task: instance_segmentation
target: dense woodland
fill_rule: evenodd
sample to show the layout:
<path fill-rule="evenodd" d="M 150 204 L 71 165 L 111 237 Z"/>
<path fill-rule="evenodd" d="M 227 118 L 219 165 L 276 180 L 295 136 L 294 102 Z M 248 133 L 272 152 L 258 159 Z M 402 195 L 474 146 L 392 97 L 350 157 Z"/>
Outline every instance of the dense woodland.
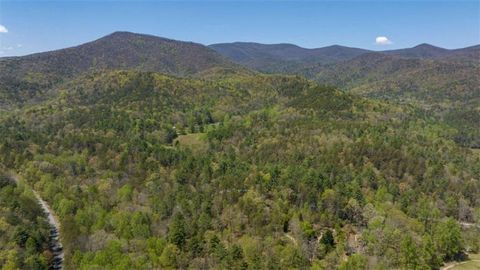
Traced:
<path fill-rule="evenodd" d="M 49 226 L 44 216 L 43 211 L 37 203 L 35 198 L 29 189 L 24 186 L 18 186 L 5 171 L 0 171 L 0 264 L 4 270 L 25 269 L 48 269 L 53 256 L 49 250 L 48 234 Z"/>
<path fill-rule="evenodd" d="M 420 107 L 440 121 L 444 121 L 453 126 L 459 131 L 454 140 L 465 147 L 480 148 L 479 108 L 480 98 L 480 45 L 459 49 L 450 50 L 433 46 L 428 44 L 423 44 L 410 48 L 386 51 L 372 51 L 335 45 L 321 48 L 307 49 L 290 44 L 263 44 L 238 42 L 234 43 L 215 44 L 210 47 L 235 62 L 263 72 L 272 73 L 297 74 L 314 80 L 323 85 L 332 85 L 340 89 L 367 97 Z"/>
<path fill-rule="evenodd" d="M 309 269 L 438 269 L 443 262 L 459 258 L 467 251 L 479 252 L 480 233 L 477 227 L 462 228 L 460 222 L 474 223 L 480 220 L 479 194 L 480 154 L 454 143 L 455 129 L 430 117 L 420 109 L 361 98 L 294 76 L 232 74 L 216 71 L 202 79 L 175 78 L 155 73 L 128 71 L 91 72 L 58 88 L 55 98 L 19 111 L 3 114 L 0 127 L 0 160 L 5 167 L 15 170 L 50 203 L 62 222 L 62 239 L 66 252 L 65 266 L 69 269 Z M 17 242 L 18 250 L 31 256 L 40 249 L 25 252 Z M 10 253 L 2 253 L 2 261 L 8 260 Z M 40 265 L 44 255 L 37 255 Z"/>
<path fill-rule="evenodd" d="M 52 264 L 48 223 L 31 190 L 35 190 L 51 207 L 61 223 L 61 239 L 65 252 L 64 268 L 70 269 L 438 269 L 446 262 L 462 259 L 480 251 L 480 171 L 478 92 L 474 91 L 470 63 L 462 64 L 465 70 L 445 63 L 445 70 L 433 74 L 440 77 L 453 70 L 458 71 L 458 92 L 453 93 L 443 86 L 449 79 L 439 80 L 434 94 L 430 95 L 423 85 L 415 91 L 401 83 L 393 75 L 403 78 L 402 72 L 396 73 L 335 65 L 339 77 L 361 71 L 367 84 L 392 86 L 388 98 L 364 85 L 349 93 L 348 77 L 340 87 L 325 86 L 301 76 L 261 74 L 235 65 L 205 46 L 127 33 L 116 33 L 102 39 L 73 48 L 20 58 L 0 59 L 0 263 L 1 269 L 48 269 Z M 408 59 L 393 63 L 392 56 L 381 57 L 388 68 L 414 67 L 419 78 L 430 77 L 439 61 Z M 107 52 L 119 56 L 115 61 L 99 57 Z M 16 184 L 10 176 L 17 173 L 22 184 Z M 386 74 L 392 74 L 392 83 L 381 79 Z M 184 51 L 196 53 L 185 58 Z M 68 65 L 64 70 L 58 63 Z"/>

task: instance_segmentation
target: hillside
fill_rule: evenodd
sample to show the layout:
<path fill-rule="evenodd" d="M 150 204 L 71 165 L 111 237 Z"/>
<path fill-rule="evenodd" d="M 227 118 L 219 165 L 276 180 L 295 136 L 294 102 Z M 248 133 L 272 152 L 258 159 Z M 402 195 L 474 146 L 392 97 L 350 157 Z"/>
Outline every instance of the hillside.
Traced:
<path fill-rule="evenodd" d="M 323 67 L 318 71 L 308 71 L 315 76 L 313 78 L 320 83 L 335 85 L 348 91 L 372 98 L 387 100 L 398 103 L 419 106 L 430 112 L 434 117 L 458 128 L 458 133 L 455 140 L 462 145 L 476 148 L 480 148 L 480 137 L 478 104 L 480 103 L 480 50 L 476 47 L 460 50 L 456 50 L 448 54 L 431 59 L 408 58 L 382 54 L 366 54 L 351 60 Z M 466 115 L 469 120 L 465 120 Z"/>
<path fill-rule="evenodd" d="M 273 269 L 339 268 L 344 269 L 408 268 L 412 264 L 435 269 L 444 262 L 456 258 L 467 248 L 478 248 L 478 231 L 461 229 L 457 221 L 478 222 L 480 156 L 452 142 L 455 129 L 426 117 L 423 111 L 362 98 L 294 76 L 218 73 L 208 78 L 180 78 L 152 72 L 128 71 L 93 71 L 66 83 L 48 101 L 0 116 L 0 163 L 16 171 L 48 201 L 60 218 L 67 269 Z M 8 238 L 9 245 L 16 246 L 15 241 Z"/>
<path fill-rule="evenodd" d="M 354 89 L 356 92 L 378 97 L 408 98 L 402 94 L 414 97 L 426 103 L 437 102 L 446 99 L 453 101 L 465 101 L 478 96 L 480 57 L 480 46 L 475 46 L 459 49 L 450 50 L 437 47 L 427 44 L 421 44 L 412 48 L 376 52 L 339 46 L 335 46 L 313 49 L 307 49 L 289 44 L 276 44 L 270 45 L 251 43 L 229 43 L 210 45 L 213 49 L 238 63 L 264 72 L 299 74 L 320 82 L 336 86 L 346 90 Z"/>
<path fill-rule="evenodd" d="M 440 102 L 444 100 L 465 102 L 479 97 L 479 91 L 480 73 L 480 65 L 455 59 L 429 60 L 406 58 L 375 53 L 363 55 L 348 61 L 330 65 L 321 69 L 313 78 L 319 82 L 336 85 L 344 89 L 367 95 L 391 99 L 413 97 L 427 104 L 431 104 L 435 102 Z"/>
<path fill-rule="evenodd" d="M 11 182 L 3 172 L 14 171 L 47 202 L 58 217 L 65 257 L 65 269 L 436 269 L 446 262 L 463 258 L 466 251 L 480 251 L 480 235 L 476 227 L 461 224 L 480 223 L 480 152 L 465 146 L 480 144 L 478 104 L 478 65 L 473 59 L 479 47 L 467 48 L 448 53 L 429 46 L 392 53 L 380 53 L 336 46 L 314 50 L 288 45 L 236 44 L 251 48 L 230 61 L 206 46 L 149 36 L 120 32 L 77 47 L 22 57 L 0 59 L 7 80 L 1 80 L 3 102 L 22 105 L 14 109 L 4 106 L 0 119 L 0 248 L 0 266 L 45 269 L 54 262 L 47 224 L 27 191 Z M 237 66 L 233 60 L 295 71 L 314 80 L 297 75 L 265 74 Z"/>
<path fill-rule="evenodd" d="M 196 43 L 179 41 L 154 36 L 124 32 L 116 32 L 97 40 L 74 47 L 54 51 L 35 54 L 19 57 L 0 58 L 0 95 L 1 99 L 0 106 L 10 103 L 21 102 L 39 98 L 50 88 L 66 80 L 80 75 L 88 70 L 117 69 L 130 69 L 144 71 L 152 71 L 181 76 L 191 75 L 213 68 L 239 68 L 208 47 Z"/>
<path fill-rule="evenodd" d="M 211 45 L 218 52 L 228 57 L 233 61 L 258 70 L 271 73 L 281 73 L 301 75 L 314 80 L 322 84 L 332 85 L 351 92 L 367 97 L 386 100 L 402 104 L 414 104 L 427 110 L 439 119 L 459 128 L 459 132 L 456 141 L 463 145 L 477 148 L 480 147 L 480 134 L 477 121 L 468 121 L 458 118 L 462 115 L 478 115 L 478 104 L 480 100 L 480 49 L 478 45 L 460 49 L 449 50 L 424 43 L 411 48 L 376 52 L 365 50 L 336 46 L 314 49 L 306 49 L 293 45 L 267 45 L 248 43 L 232 43 Z"/>

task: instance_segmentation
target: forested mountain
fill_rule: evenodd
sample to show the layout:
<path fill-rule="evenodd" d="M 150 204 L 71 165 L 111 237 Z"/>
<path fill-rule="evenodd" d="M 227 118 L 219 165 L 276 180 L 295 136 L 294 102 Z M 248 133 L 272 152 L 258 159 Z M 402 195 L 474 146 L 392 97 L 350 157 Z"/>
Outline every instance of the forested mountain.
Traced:
<path fill-rule="evenodd" d="M 402 56 L 402 57 L 421 58 L 432 58 L 441 57 L 450 54 L 451 52 L 450 50 L 434 46 L 429 44 L 424 43 L 411 48 L 383 51 L 382 53 L 393 55 Z"/>
<path fill-rule="evenodd" d="M 472 62 L 449 60 L 428 60 L 405 58 L 375 53 L 363 55 L 348 61 L 331 65 L 322 69 L 313 76 L 318 82 L 336 85 L 341 88 L 372 96 L 381 96 L 392 99 L 414 97 L 418 100 L 428 104 L 444 100 L 457 101 L 468 101 L 474 98 L 480 98 L 480 88 L 480 65 Z"/>
<path fill-rule="evenodd" d="M 382 51 L 373 51 L 336 45 L 318 48 L 309 49 L 300 47 L 292 44 L 264 44 L 248 42 L 236 42 L 232 43 L 223 43 L 208 45 L 214 50 L 235 62 L 260 71 L 272 73 L 292 73 L 310 76 L 313 74 L 305 72 L 310 68 L 322 69 L 324 65 L 342 62 L 343 63 L 363 55 L 375 56 L 383 54 L 396 56 L 404 58 L 427 59 L 455 58 L 478 63 L 480 60 L 480 45 L 459 49 L 455 49 L 449 50 L 424 43 L 411 48 Z"/>
<path fill-rule="evenodd" d="M 94 41 L 74 47 L 48 52 L 40 53 L 19 57 L 0 58 L 0 106 L 10 103 L 27 101 L 45 95 L 45 91 L 66 80 L 90 70 L 115 69 L 129 69 L 145 71 L 153 71 L 180 76 L 192 75 L 213 68 L 240 68 L 224 58 L 213 50 L 200 44 L 178 41 L 154 36 L 124 32 L 116 32 Z"/>
<path fill-rule="evenodd" d="M 437 47 L 427 44 L 422 44 L 411 48 L 379 52 L 339 46 L 333 46 L 315 49 L 305 49 L 294 45 L 286 44 L 268 45 L 252 43 L 228 43 L 224 44 L 215 44 L 210 46 L 233 61 L 265 72 L 298 74 L 314 79 L 319 82 L 337 86 L 345 90 L 352 90 L 359 93 L 393 99 L 414 97 L 419 101 L 429 104 L 446 99 L 453 101 L 464 101 L 479 97 L 480 88 L 480 49 L 479 45 L 461 49 L 450 50 Z"/>
<path fill-rule="evenodd" d="M 61 82 L 45 88 L 48 93 L 37 102 L 0 113 L 0 169 L 14 171 L 49 203 L 60 222 L 66 269 L 437 269 L 444 263 L 464 257 L 467 252 L 480 252 L 480 151 L 458 144 L 458 134 L 477 119 L 474 113 L 453 115 L 455 125 L 441 120 L 423 106 L 375 99 L 375 94 L 352 89 L 351 93 L 296 75 L 264 74 L 237 67 L 221 57 L 217 64 L 173 76 L 169 70 L 154 71 L 140 68 L 137 64 L 127 67 L 90 68 L 68 76 L 60 72 Z M 0 266 L 7 268 L 44 268 L 52 263 L 48 252 L 44 217 L 27 197 L 32 195 L 0 176 Z M 336 63 L 342 88 L 351 87 L 343 72 L 356 74 L 362 83 L 381 82 L 390 73 L 394 79 L 407 70 L 415 70 L 425 78 L 446 76 L 451 72 L 471 78 L 469 63 L 447 64 L 437 71 L 437 60 L 410 58 L 370 52 Z M 466 90 L 450 100 L 471 101 L 470 109 L 477 104 L 475 93 Z M 354 60 L 357 66 L 341 66 Z M 123 36 L 130 40 L 130 34 L 113 34 Z M 374 70 L 379 65 L 384 71 Z"/>
<path fill-rule="evenodd" d="M 412 48 L 377 52 L 340 46 L 335 46 L 313 49 L 307 49 L 289 44 L 274 44 L 270 45 L 253 43 L 242 43 L 238 42 L 209 45 L 221 54 L 240 64 L 265 72 L 274 73 L 285 73 L 302 75 L 316 80 L 321 83 L 328 83 L 348 90 L 353 89 L 367 89 L 359 92 L 377 93 L 377 95 L 392 96 L 398 95 L 397 91 L 392 91 L 388 88 L 396 88 L 399 84 L 403 90 L 423 98 L 426 92 L 434 92 L 430 99 L 447 98 L 455 100 L 469 98 L 473 95 L 478 94 L 480 59 L 480 45 L 460 49 L 450 50 L 437 47 L 427 44 L 421 44 Z"/>
<path fill-rule="evenodd" d="M 379 52 L 336 46 L 314 49 L 305 49 L 291 45 L 268 45 L 245 43 L 231 43 L 211 45 L 215 50 L 236 62 L 264 72 L 295 74 L 304 76 L 323 84 L 333 85 L 346 91 L 350 91 L 364 96 L 406 104 L 415 104 L 436 114 L 438 118 L 458 127 L 459 131 L 456 141 L 476 148 L 480 147 L 480 129 L 477 121 L 466 122 L 456 117 L 470 115 L 475 119 L 479 119 L 478 104 L 480 100 L 480 45 L 459 49 L 449 50 L 426 44 L 422 44 L 411 48 Z"/>
<path fill-rule="evenodd" d="M 451 50 L 438 47 L 428 44 L 424 43 L 411 48 L 383 51 L 381 53 L 405 57 L 414 58 L 432 59 L 439 58 L 446 58 L 452 56 L 468 56 L 470 61 L 474 60 L 479 61 L 480 53 L 480 45 L 473 46 L 459 49 L 453 49 Z"/>
<path fill-rule="evenodd" d="M 465 249 L 477 250 L 479 245 L 475 230 L 462 231 L 457 221 L 478 222 L 479 154 L 457 146 L 451 139 L 454 129 L 425 117 L 421 111 L 368 100 L 349 95 L 330 87 L 321 87 L 310 81 L 297 77 L 258 75 L 228 75 L 207 79 L 180 79 L 159 74 L 129 71 L 90 72 L 66 85 L 57 97 L 18 113 L 4 115 L 0 131 L 1 163 L 17 171 L 50 202 L 61 221 L 67 268 L 75 269 L 216 268 L 250 269 L 277 268 L 327 268 L 355 269 L 409 267 L 413 265 L 436 269 L 443 261 L 455 258 Z"/>
<path fill-rule="evenodd" d="M 380 54 L 365 54 L 351 60 L 323 67 L 316 71 L 308 71 L 319 83 L 335 85 L 347 91 L 373 98 L 388 100 L 403 104 L 415 104 L 435 114 L 440 119 L 459 128 L 456 141 L 464 145 L 476 148 L 480 148 L 480 113 L 478 105 L 480 101 L 480 50 L 478 46 L 465 49 L 451 51 L 451 53 L 431 59 L 409 58 Z M 469 114 L 468 121 L 463 120 Z"/>
<path fill-rule="evenodd" d="M 464 61 L 471 62 L 478 64 L 480 63 L 480 45 L 476 45 L 476 46 L 467 47 L 462 49 L 452 50 L 450 54 L 445 55 L 444 58 L 449 59 L 456 59 Z"/>
<path fill-rule="evenodd" d="M 213 44 L 209 46 L 221 54 L 238 63 L 264 72 L 275 73 L 295 73 L 309 65 L 321 65 L 350 59 L 369 51 L 367 50 L 336 45 L 321 48 L 311 49 L 304 48 L 291 44 L 264 44 L 244 42 L 236 42 L 234 43 L 229 43 Z"/>

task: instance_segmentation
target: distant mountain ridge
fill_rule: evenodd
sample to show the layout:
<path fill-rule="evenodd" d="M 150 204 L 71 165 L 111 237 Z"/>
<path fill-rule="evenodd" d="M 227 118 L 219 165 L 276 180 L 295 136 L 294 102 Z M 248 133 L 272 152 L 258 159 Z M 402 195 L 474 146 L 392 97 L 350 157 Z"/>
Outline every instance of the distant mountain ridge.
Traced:
<path fill-rule="evenodd" d="M 411 48 L 400 49 L 394 50 L 381 51 L 381 53 L 383 53 L 391 55 L 395 55 L 404 57 L 419 58 L 432 58 L 444 56 L 452 51 L 450 50 L 438 47 L 425 43 L 417 45 Z"/>
<path fill-rule="evenodd" d="M 291 66 L 297 64 L 320 64 L 332 63 L 353 58 L 369 51 L 363 49 L 353 48 L 336 45 L 314 49 L 303 48 L 292 44 L 266 44 L 243 42 L 213 44 L 208 46 L 226 57 L 239 64 L 265 72 L 274 72 L 281 71 L 286 66 Z"/>
<path fill-rule="evenodd" d="M 292 44 L 266 44 L 247 42 L 235 42 L 231 43 L 223 43 L 208 45 L 215 50 L 235 62 L 265 72 L 284 72 L 284 66 L 301 66 L 322 65 L 336 63 L 349 60 L 367 53 L 374 53 L 391 55 L 408 58 L 431 59 L 436 59 L 456 55 L 463 55 L 478 52 L 480 45 L 473 46 L 465 48 L 449 50 L 424 43 L 411 48 L 407 48 L 394 50 L 378 51 L 334 45 L 325 47 L 309 49 Z"/>
<path fill-rule="evenodd" d="M 406 94 L 422 100 L 434 100 L 439 101 L 445 99 L 461 100 L 478 99 L 480 94 L 480 45 L 450 50 L 424 43 L 411 48 L 382 51 L 373 51 L 356 48 L 351 48 L 337 45 L 313 49 L 307 49 L 289 44 L 273 44 L 269 45 L 254 43 L 223 43 L 209 46 L 237 63 L 265 72 L 295 74 L 305 76 L 321 83 L 333 85 L 348 90 L 354 90 L 359 93 L 377 97 L 397 99 Z"/>
<path fill-rule="evenodd" d="M 241 61 L 247 57 L 253 58 L 256 57 L 268 57 L 267 56 L 277 57 L 283 60 L 311 60 L 320 59 L 343 60 L 356 56 L 369 51 L 363 49 L 346 47 L 338 45 L 334 45 L 321 48 L 311 49 L 305 48 L 292 44 L 285 43 L 281 44 L 266 44 L 247 42 L 236 42 L 234 43 L 225 43 L 209 45 L 208 46 L 225 55 L 230 52 L 233 53 L 230 58 Z"/>

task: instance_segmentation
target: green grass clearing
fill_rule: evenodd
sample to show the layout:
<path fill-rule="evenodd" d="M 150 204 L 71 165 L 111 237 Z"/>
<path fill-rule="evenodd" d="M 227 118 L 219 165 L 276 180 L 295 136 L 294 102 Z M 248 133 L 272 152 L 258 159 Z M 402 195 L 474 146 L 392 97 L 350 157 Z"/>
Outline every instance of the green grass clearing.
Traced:
<path fill-rule="evenodd" d="M 201 150 L 205 149 L 207 145 L 206 138 L 206 133 L 190 133 L 192 134 L 180 135 L 173 141 L 173 145 L 177 145 L 177 144 L 182 147 L 188 147 L 192 149 L 193 150 Z"/>

